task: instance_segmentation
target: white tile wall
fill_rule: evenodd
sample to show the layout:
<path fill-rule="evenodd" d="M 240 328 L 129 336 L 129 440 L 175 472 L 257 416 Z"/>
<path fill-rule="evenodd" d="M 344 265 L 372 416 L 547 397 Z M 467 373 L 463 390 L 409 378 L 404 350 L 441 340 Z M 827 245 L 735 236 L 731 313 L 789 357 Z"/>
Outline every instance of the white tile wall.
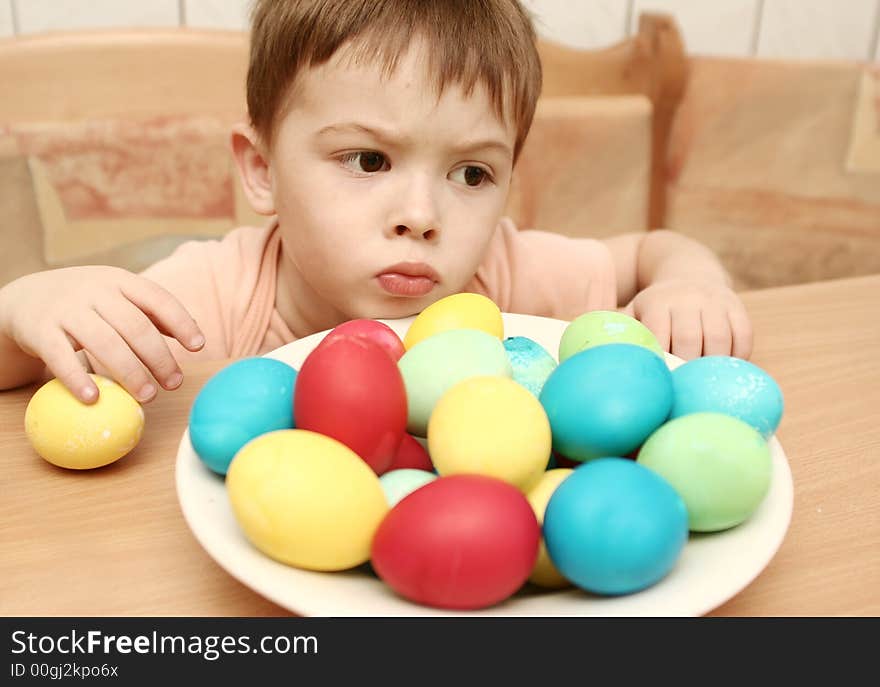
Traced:
<path fill-rule="evenodd" d="M 0 0 L 0 38 L 13 36 L 14 32 L 14 28 L 10 0 Z"/>
<path fill-rule="evenodd" d="M 26 33 L 59 30 L 115 27 L 162 26 L 179 26 L 180 16 L 178 0 L 150 0 L 146 2 L 142 0 L 13 0 L 17 12 L 19 32 Z"/>
<path fill-rule="evenodd" d="M 755 27 L 759 8 L 759 0 L 713 0 L 709 2 L 696 2 L 692 0 L 634 0 L 630 32 L 636 32 L 639 14 L 644 11 L 670 13 L 674 16 L 684 39 L 687 52 L 691 54 L 742 56 L 751 52 Z"/>
<path fill-rule="evenodd" d="M 533 13 L 537 32 L 542 36 L 551 40 L 578 48 L 590 48 L 605 47 L 621 40 L 625 37 L 630 0 L 540 0 L 523 0 L 523 4 Z"/>
<path fill-rule="evenodd" d="M 765 0 L 757 46 L 757 55 L 764 57 L 795 58 L 867 59 L 870 53 L 870 43 L 875 32 L 878 0 L 848 0 L 844 3 L 827 0 Z"/>
<path fill-rule="evenodd" d="M 249 15 L 251 0 L 184 0 L 184 22 L 187 26 L 195 28 L 214 29 L 245 30 L 249 27 Z"/>
<path fill-rule="evenodd" d="M 521 0 L 536 16 L 536 26 L 541 36 L 572 46 L 591 49 L 613 45 L 634 30 L 641 11 L 662 11 L 675 15 L 689 53 L 738 56 L 758 55 L 766 57 L 809 58 L 880 59 L 880 0 Z M 13 2 L 17 11 L 17 28 L 20 33 L 85 28 L 141 26 L 177 26 L 245 30 L 251 0 L 0 0 L 0 37 L 14 33 Z"/>

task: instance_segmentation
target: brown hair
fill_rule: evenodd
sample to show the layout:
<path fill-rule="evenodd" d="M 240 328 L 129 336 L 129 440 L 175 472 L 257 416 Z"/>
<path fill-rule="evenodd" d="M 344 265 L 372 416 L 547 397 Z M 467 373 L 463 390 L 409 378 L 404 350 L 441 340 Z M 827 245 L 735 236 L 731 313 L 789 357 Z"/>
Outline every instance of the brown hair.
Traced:
<path fill-rule="evenodd" d="M 530 128 L 541 85 L 541 67 L 535 44 L 535 35 L 530 17 L 517 0 L 256 0 L 252 14 L 250 60 L 247 81 L 248 110 L 253 126 L 266 144 L 271 142 L 278 117 L 300 70 L 325 63 L 342 46 L 352 40 L 356 60 L 378 60 L 387 76 L 392 73 L 415 35 L 428 43 L 429 69 L 440 95 L 449 83 L 459 83 L 468 95 L 478 83 L 485 85 L 497 116 L 502 120 L 511 115 L 517 132 L 514 154 L 515 160 Z"/>

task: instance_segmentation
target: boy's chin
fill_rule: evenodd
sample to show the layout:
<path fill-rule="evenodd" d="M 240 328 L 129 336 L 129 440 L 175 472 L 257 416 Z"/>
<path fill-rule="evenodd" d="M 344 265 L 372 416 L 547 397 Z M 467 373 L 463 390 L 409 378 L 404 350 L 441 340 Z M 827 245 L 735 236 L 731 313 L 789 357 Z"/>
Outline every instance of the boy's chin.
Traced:
<path fill-rule="evenodd" d="M 391 297 L 381 299 L 374 303 L 364 304 L 350 313 L 350 319 L 400 319 L 416 315 L 441 297 L 431 294 L 421 298 L 413 298 Z"/>

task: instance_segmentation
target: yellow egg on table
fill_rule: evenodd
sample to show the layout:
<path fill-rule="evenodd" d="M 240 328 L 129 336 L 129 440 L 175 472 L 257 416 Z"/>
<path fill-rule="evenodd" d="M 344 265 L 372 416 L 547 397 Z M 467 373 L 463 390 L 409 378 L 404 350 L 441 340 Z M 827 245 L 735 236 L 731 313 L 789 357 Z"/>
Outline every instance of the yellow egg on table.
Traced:
<path fill-rule="evenodd" d="M 403 339 L 404 346 L 408 351 L 419 342 L 437 333 L 452 329 L 476 329 L 484 331 L 503 340 L 503 319 L 499 308 L 492 300 L 482 295 L 471 293 L 459 293 L 440 299 L 423 310 L 413 321 Z"/>
<path fill-rule="evenodd" d="M 535 512 L 539 524 L 543 525 L 544 512 L 552 494 L 562 481 L 568 477 L 574 470 L 567 468 L 557 468 L 546 471 L 538 482 L 529 491 L 525 496 Z M 559 588 L 568 586 L 572 583 L 560 574 L 554 565 L 549 556 L 542 536 L 539 550 L 539 554 L 529 579 L 533 584 L 547 588 Z"/>
<path fill-rule="evenodd" d="M 284 429 L 263 434 L 244 445 L 233 457 L 226 476 L 226 488 L 235 517 L 248 539 L 262 552 L 283 563 L 300 568 L 321 571 L 337 571 L 357 566 L 369 560 L 372 537 L 389 508 L 379 479 L 366 462 L 344 444 L 328 436 L 301 429 Z"/>
<path fill-rule="evenodd" d="M 525 492 L 541 477 L 550 456 L 552 439 L 549 421 L 543 407 L 535 396 L 510 378 L 497 376 L 476 376 L 464 380 L 450 388 L 438 401 L 429 420 L 427 435 L 429 453 L 436 469 L 441 476 L 466 473 L 482 474 L 504 480 Z"/>
<path fill-rule="evenodd" d="M 144 413 L 139 403 L 122 387 L 111 379 L 95 374 L 90 374 L 99 389 L 99 399 L 90 405 L 81 402 L 57 379 L 51 380 L 38 389 L 29 402 L 25 414 L 25 428 L 26 434 L 35 451 L 48 462 L 60 467 L 74 469 L 91 469 L 109 464 L 128 454 L 139 443 L 144 427 Z"/>

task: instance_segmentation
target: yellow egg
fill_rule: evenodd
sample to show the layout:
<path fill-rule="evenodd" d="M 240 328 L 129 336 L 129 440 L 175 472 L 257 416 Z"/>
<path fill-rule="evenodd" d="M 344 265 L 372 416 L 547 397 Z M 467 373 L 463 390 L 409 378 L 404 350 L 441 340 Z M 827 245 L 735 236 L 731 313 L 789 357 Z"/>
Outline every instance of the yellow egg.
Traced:
<path fill-rule="evenodd" d="M 235 517 L 248 539 L 260 550 L 272 558 L 295 567 L 321 571 L 342 570 L 360 565 L 369 559 L 372 537 L 389 508 L 378 478 L 364 460 L 340 442 L 325 435 L 301 429 L 271 431 L 259 436 L 243 446 L 234 456 L 226 476 L 226 488 Z"/>
<path fill-rule="evenodd" d="M 525 388 L 506 376 L 475 376 L 460 382 L 449 389 L 438 401 L 429 420 L 427 436 L 429 453 L 440 476 L 465 473 L 475 473 L 496 477 L 516 486 L 525 492 L 539 479 L 549 460 L 552 439 L 549 421 L 539 400 Z"/>
<path fill-rule="evenodd" d="M 471 293 L 459 293 L 440 299 L 426 308 L 415 318 L 402 340 L 407 351 L 419 342 L 437 333 L 452 329 L 476 329 L 484 331 L 503 340 L 503 319 L 498 306 L 490 299 L 482 295 Z"/>
<path fill-rule="evenodd" d="M 560 483 L 574 471 L 568 468 L 557 468 L 545 472 L 539 480 L 525 496 L 532 507 L 538 520 L 539 524 L 543 525 L 543 520 L 546 507 L 553 493 Z M 537 560 L 528 581 L 539 586 L 549 588 L 559 588 L 569 586 L 571 583 L 559 573 L 549 557 L 545 544 L 542 536 Z"/>
<path fill-rule="evenodd" d="M 96 374 L 90 374 L 99 389 L 99 399 L 92 405 L 82 404 L 57 378 L 47 382 L 31 398 L 25 411 L 25 428 L 26 434 L 35 451 L 47 461 L 59 467 L 75 469 L 89 469 L 104 466 L 126 455 L 139 443 L 144 427 L 144 413 L 139 403 L 122 387 L 112 380 Z"/>

